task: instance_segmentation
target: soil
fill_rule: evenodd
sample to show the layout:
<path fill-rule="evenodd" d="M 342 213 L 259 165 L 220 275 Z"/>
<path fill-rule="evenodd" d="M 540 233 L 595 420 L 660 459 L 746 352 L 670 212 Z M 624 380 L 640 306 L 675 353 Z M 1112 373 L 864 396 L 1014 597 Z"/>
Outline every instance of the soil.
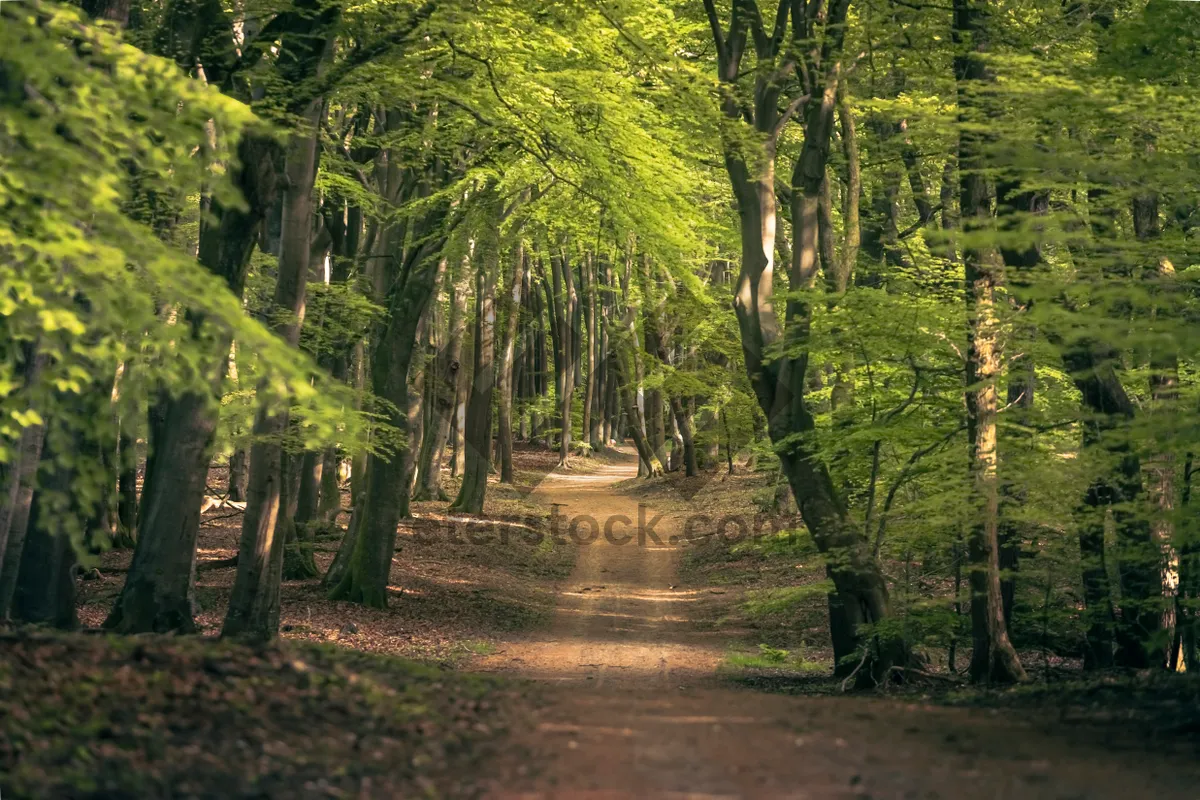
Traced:
<path fill-rule="evenodd" d="M 502 753 L 489 765 L 491 798 L 752 797 L 807 798 L 1195 798 L 1200 796 L 1200 764 L 1185 737 L 1149 744 L 1132 732 L 1080 722 L 1069 724 L 1031 709 L 948 708 L 930 703 L 868 697 L 790 697 L 729 688 L 717 669 L 738 633 L 702 624 L 713 601 L 710 589 L 679 585 L 684 523 L 680 512 L 666 513 L 652 527 L 661 545 L 648 534 L 638 537 L 638 517 L 648 523 L 659 514 L 621 484 L 636 475 L 636 460 L 625 450 L 613 462 L 585 474 L 562 470 L 548 475 L 528 498 L 556 509 L 552 524 L 564 541 L 587 540 L 596 519 L 600 534 L 580 547 L 573 572 L 561 589 L 553 619 L 547 631 L 512 638 L 478 664 L 482 669 L 534 679 L 545 687 L 531 725 L 516 728 Z M 609 520 L 618 520 L 609 542 L 602 531 Z"/>

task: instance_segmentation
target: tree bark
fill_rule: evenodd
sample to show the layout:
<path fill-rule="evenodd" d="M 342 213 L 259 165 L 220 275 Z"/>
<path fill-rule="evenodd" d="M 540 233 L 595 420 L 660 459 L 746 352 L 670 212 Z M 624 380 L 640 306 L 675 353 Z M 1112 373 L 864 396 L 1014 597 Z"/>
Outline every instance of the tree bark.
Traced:
<path fill-rule="evenodd" d="M 418 470 L 418 483 L 414 491 L 414 500 L 449 500 L 441 484 L 441 469 L 457 404 L 456 400 L 462 372 L 463 342 L 467 322 L 466 307 L 469 295 L 469 281 L 464 280 L 469 262 L 465 258 L 450 286 L 450 312 L 448 320 L 446 344 L 438 356 L 430 418 L 430 430 L 422 441 Z"/>
<path fill-rule="evenodd" d="M 596 392 L 596 361 L 595 357 L 596 335 L 593 286 L 594 280 L 594 254 L 589 252 L 583 258 L 581 264 L 581 280 L 580 293 L 584 299 L 584 321 L 586 336 L 586 373 L 582 408 L 581 435 L 587 444 L 590 453 L 596 451 L 595 443 L 596 437 L 593 433 L 594 403 Z"/>
<path fill-rule="evenodd" d="M 407 442 L 408 414 L 408 376 L 417 329 L 436 287 L 447 210 L 443 201 L 428 210 L 412 233 L 412 241 L 421 243 L 388 260 L 390 266 L 381 283 L 387 290 L 383 297 L 388 313 L 376 338 L 372 356 L 371 377 L 374 393 L 392 404 L 387 420 Z M 354 545 L 343 577 L 330 589 L 329 597 L 381 608 L 386 607 L 387 588 L 399 519 L 408 514 L 407 444 L 400 444 L 390 458 L 376 452 L 369 455 L 366 471 L 369 475 L 360 516 L 356 502 L 355 536 L 342 543 Z M 384 243 L 385 252 L 391 251 L 392 243 Z M 432 193 L 432 186 L 426 185 L 422 192 Z M 435 174 L 440 175 L 440 167 L 434 167 Z"/>
<path fill-rule="evenodd" d="M 33 498 L 26 540 L 22 551 L 12 610 L 12 619 L 29 624 L 45 624 L 66 630 L 77 629 L 75 578 L 73 573 L 76 557 L 69 533 L 61 527 L 64 520 L 50 510 L 46 492 L 40 488 Z M 73 470 L 61 465 L 51 466 L 46 486 L 59 497 L 72 494 L 74 488 L 71 481 Z M 86 525 L 89 519 L 78 520 Z"/>
<path fill-rule="evenodd" d="M 1150 533 L 1154 552 L 1146 553 L 1147 557 L 1156 560 L 1160 576 L 1159 629 L 1164 633 L 1143 642 L 1149 664 L 1177 671 L 1182 667 L 1182 637 L 1178 635 L 1179 610 L 1180 556 L 1175 544 L 1175 452 L 1168 446 L 1150 454 L 1147 460 L 1147 498 L 1151 507 Z M 1178 413 L 1179 357 L 1170 336 L 1162 336 L 1154 343 L 1150 360 L 1151 374 L 1150 380 L 1151 416 Z M 1159 203 L 1157 193 L 1147 193 L 1134 196 L 1132 207 L 1135 234 L 1140 243 L 1151 242 L 1159 237 Z M 1174 265 L 1160 256 L 1153 267 L 1146 270 L 1154 293 L 1169 296 L 1173 288 L 1175 274 Z M 1152 310 L 1153 317 L 1159 317 L 1158 307 Z"/>
<path fill-rule="evenodd" d="M 586 279 L 588 342 L 588 385 L 586 394 L 589 406 L 585 428 L 590 448 L 594 452 L 599 452 L 606 448 L 603 432 L 605 375 L 605 355 L 604 333 L 599 321 L 601 311 L 598 306 L 597 285 L 597 256 L 593 255 L 587 262 L 588 267 Z"/>
<path fill-rule="evenodd" d="M 249 484 L 249 468 L 250 454 L 249 450 L 243 447 L 238 447 L 230 455 L 228 459 L 228 476 L 227 498 L 234 502 L 246 502 Z"/>
<path fill-rule="evenodd" d="M 663 467 L 653 450 L 645 433 L 644 422 L 641 418 L 641 412 L 637 406 L 635 391 L 636 384 L 629 381 L 632 371 L 627 364 L 634 359 L 632 354 L 624 358 L 620 354 L 621 347 L 631 351 L 636 351 L 637 347 L 634 335 L 635 309 L 629 306 L 624 313 L 624 331 L 618 336 L 609 335 L 610 349 L 608 356 L 609 368 L 614 380 L 619 400 L 629 421 L 629 431 L 634 439 L 636 449 L 642 466 L 641 475 L 648 478 L 662 475 Z M 605 319 L 605 327 L 609 324 Z"/>
<path fill-rule="evenodd" d="M 1000 372 L 999 322 L 995 305 L 997 287 L 1002 286 L 1004 264 L 997 248 L 981 241 L 964 247 L 965 289 L 969 324 L 966 363 L 966 398 L 974 508 L 978 515 L 970 531 L 969 546 L 973 654 L 969 673 L 975 682 L 1008 683 L 1027 679 L 1008 635 L 1001 592 L 999 545 L 999 502 L 997 458 L 997 384 Z M 961 123 L 959 147 L 960 203 L 964 231 L 976 234 L 991 230 L 992 201 L 985 171 L 988 164 L 987 135 L 970 127 L 978 122 L 974 94 L 976 85 L 994 80 L 982 57 L 988 43 L 984 13 L 975 0 L 954 0 L 954 41 L 970 48 L 955 57 Z"/>
<path fill-rule="evenodd" d="M 489 225 L 482 233 L 476 244 L 475 304 L 474 367 L 464 426 L 465 463 L 460 491 L 450 508 L 454 511 L 482 514 L 492 450 L 491 442 L 492 424 L 492 397 L 495 387 L 495 277 L 498 270 L 500 242 L 497 229 Z M 489 187 L 488 194 L 480 201 L 492 205 L 487 218 L 499 220 L 499 203 L 494 187 Z"/>
<path fill-rule="evenodd" d="M 520 325 L 522 290 L 525 280 L 525 257 L 524 248 L 518 244 L 514 257 L 514 262 L 503 315 L 505 326 L 501 348 L 501 360 L 499 372 L 498 433 L 498 456 L 500 463 L 500 482 L 510 484 L 514 482 L 512 455 L 513 445 L 512 418 L 515 347 Z"/>
<path fill-rule="evenodd" d="M 249 484 L 238 555 L 238 567 L 221 635 L 253 641 L 268 641 L 277 634 L 280 611 L 280 585 L 288 530 L 294 531 L 294 522 L 283 507 L 284 524 L 280 525 L 281 504 L 285 502 L 286 460 L 282 441 L 289 424 L 288 410 L 272 412 L 264 406 L 258 411 L 254 428 L 255 441 L 251 448 Z M 303 130 L 293 133 L 285 157 L 285 182 L 283 196 L 283 215 L 277 280 L 273 302 L 274 330 L 289 345 L 297 348 L 305 312 L 306 284 L 310 269 L 313 206 L 312 193 L 317 171 L 318 128 L 325 104 L 317 99 L 305 110 Z M 309 57 L 320 59 L 320 52 Z"/>
<path fill-rule="evenodd" d="M 578 304 L 572 269 L 565 251 L 558 257 L 551 257 L 552 270 L 556 273 L 554 279 L 556 299 L 559 309 L 557 315 L 560 327 L 556 356 L 556 364 L 561 359 L 560 374 L 559 414 L 561 428 L 559 466 L 569 466 L 572 437 L 572 416 L 576 366 L 576 308 Z"/>

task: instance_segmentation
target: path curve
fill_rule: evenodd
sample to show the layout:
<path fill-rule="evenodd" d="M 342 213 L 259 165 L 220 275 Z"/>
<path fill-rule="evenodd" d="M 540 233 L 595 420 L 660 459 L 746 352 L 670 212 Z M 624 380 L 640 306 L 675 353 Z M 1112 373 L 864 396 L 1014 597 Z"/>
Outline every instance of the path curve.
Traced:
<path fill-rule="evenodd" d="M 1200 796 L 1200 768 L 1168 753 L 1114 749 L 1097 730 L 1056 726 L 1004 712 L 949 708 L 860 697 L 835 698 L 791 697 L 720 688 L 714 674 L 727 643 L 719 633 L 701 632 L 691 622 L 690 611 L 704 601 L 704 594 L 676 586 L 680 549 L 670 543 L 683 521 L 666 513 L 652 526 L 661 546 L 648 534 L 638 542 L 639 504 L 614 486 L 636 475 L 636 457 L 622 450 L 618 462 L 590 471 L 554 471 L 530 497 L 555 509 L 560 535 L 570 536 L 570 520 L 579 539 L 589 539 L 590 518 L 599 522 L 599 535 L 582 549 L 573 572 L 560 593 L 553 622 L 547 633 L 508 643 L 481 664 L 484 670 L 511 671 L 546 683 L 545 702 L 530 730 L 520 731 L 492 769 L 491 798 L 832 798 L 1083 800 L 1087 798 L 1143 798 L 1193 800 Z M 649 524 L 659 513 L 642 507 L 640 519 Z M 612 520 L 612 542 L 604 537 L 604 523 Z"/>

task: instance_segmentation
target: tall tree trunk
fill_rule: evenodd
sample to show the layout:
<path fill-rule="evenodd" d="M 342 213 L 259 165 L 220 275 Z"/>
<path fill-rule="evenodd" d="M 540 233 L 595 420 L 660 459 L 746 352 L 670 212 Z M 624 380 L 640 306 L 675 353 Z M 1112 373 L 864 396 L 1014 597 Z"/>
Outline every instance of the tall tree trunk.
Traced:
<path fill-rule="evenodd" d="M 606 444 L 603 434 L 603 429 L 605 382 L 605 355 L 604 333 L 599 321 L 601 310 L 598 306 L 596 254 L 587 261 L 588 269 L 586 280 L 588 343 L 588 376 L 587 401 L 589 406 L 586 429 L 589 445 L 594 453 L 605 449 Z"/>
<path fill-rule="evenodd" d="M 964 247 L 965 289 L 969 324 L 966 363 L 966 397 L 974 507 L 978 515 L 971 529 L 969 544 L 973 652 L 970 673 L 974 682 L 1007 683 L 1027 679 L 1008 635 L 1002 600 L 999 552 L 999 501 L 997 459 L 997 384 L 1000 373 L 1000 329 L 995 304 L 997 287 L 1002 286 L 1004 264 L 997 248 L 981 241 Z M 961 122 L 959 147 L 960 203 L 964 231 L 977 235 L 992 229 L 992 200 L 985 171 L 989 160 L 987 136 L 970 126 L 979 122 L 975 97 L 976 85 L 994 80 L 982 58 L 988 44 L 984 13 L 975 0 L 954 0 L 954 29 L 957 42 L 970 48 L 955 58 Z"/>
<path fill-rule="evenodd" d="M 637 422 L 640 413 L 637 407 L 633 389 L 624 381 L 625 369 L 621 363 L 621 359 L 615 346 L 610 349 L 608 360 L 610 369 L 617 384 L 617 392 L 626 415 L 630 420 L 629 426 L 640 461 L 645 467 L 645 477 L 655 477 L 661 475 L 663 471 L 662 466 L 650 446 L 649 442 L 642 429 L 642 425 Z"/>
<path fill-rule="evenodd" d="M 435 289 L 441 267 L 440 252 L 444 242 L 443 228 L 447 210 L 445 202 L 438 202 L 421 217 L 411 234 L 411 241 L 420 243 L 387 260 L 388 268 L 377 285 L 386 288 L 382 299 L 388 313 L 378 332 L 372 354 L 371 377 L 374 394 L 393 404 L 385 420 L 396 428 L 403 441 L 389 457 L 376 453 L 369 454 L 366 472 L 369 477 L 361 508 L 355 503 L 354 537 L 348 534 L 342 546 L 353 545 L 343 576 L 329 591 L 330 600 L 345 600 L 379 608 L 386 607 L 387 588 L 399 520 L 408 514 L 409 504 L 407 468 L 409 464 L 407 439 L 409 386 L 408 377 L 417 330 Z M 395 231 L 383 233 L 383 252 L 401 249 L 402 242 L 392 242 Z M 440 163 L 431 168 L 437 180 L 445 179 Z M 428 196 L 434 189 L 432 180 L 421 187 L 422 196 Z"/>
<path fill-rule="evenodd" d="M 1180 551 L 1177 623 L 1180 653 L 1184 667 L 1189 671 L 1200 669 L 1200 663 L 1197 659 L 1200 654 L 1200 544 L 1193 540 L 1184 544 Z M 1186 511 L 1190 509 L 1191 485 L 1193 474 L 1193 456 L 1188 452 L 1183 469 L 1183 485 L 1180 494 L 1180 509 Z"/>
<path fill-rule="evenodd" d="M 12 619 L 31 624 L 45 624 L 69 631 L 77 627 L 74 568 L 76 557 L 69 533 L 61 527 L 62 515 L 53 513 L 47 491 L 40 488 L 33 498 L 26 540 L 22 551 L 12 610 Z M 72 483 L 73 470 L 60 464 L 51 468 L 45 486 L 59 498 L 74 491 Z M 85 517 L 82 521 L 86 524 L 92 520 Z"/>
<path fill-rule="evenodd" d="M 650 445 L 635 395 L 636 385 L 629 380 L 633 371 L 628 364 L 634 360 L 637 347 L 634 331 L 636 312 L 632 306 L 624 311 L 624 329 L 619 336 L 613 336 L 611 330 L 608 338 L 611 345 L 608 357 L 609 369 L 612 374 L 621 405 L 629 421 L 628 427 L 634 440 L 641 467 L 640 474 L 648 478 L 662 475 L 663 467 Z M 620 355 L 622 348 L 630 354 L 625 356 Z"/>
<path fill-rule="evenodd" d="M 239 546 L 238 567 L 222 632 L 222 636 L 265 642 L 277 635 L 280 610 L 280 592 L 285 546 L 289 531 L 294 531 L 294 521 L 280 505 L 285 502 L 286 458 L 282 441 L 289 424 L 288 410 L 270 411 L 264 406 L 259 409 L 254 426 L 255 441 L 251 448 L 249 485 Z M 318 130 L 324 107 L 323 100 L 315 100 L 305 109 L 303 130 L 293 133 L 286 152 L 282 226 L 277 280 L 273 302 L 274 330 L 289 346 L 298 347 L 306 300 L 306 283 L 310 269 L 313 208 L 312 190 L 316 179 Z"/>
<path fill-rule="evenodd" d="M 462 368 L 463 342 L 467 322 L 466 307 L 469 295 L 468 262 L 465 258 L 450 285 L 450 311 L 448 320 L 446 344 L 439 352 L 430 418 L 430 430 L 422 441 L 418 470 L 418 483 L 414 491 L 414 500 L 449 500 L 441 484 L 441 469 L 457 405 L 456 400 L 462 373 L 469 371 Z"/>
<path fill-rule="evenodd" d="M 135 438 L 128 430 L 128 424 L 122 423 L 118 441 L 118 460 L 116 526 L 113 542 L 114 548 L 133 548 L 136 543 L 137 511 L 137 475 L 138 457 Z"/>
<path fill-rule="evenodd" d="M 1148 654 L 1148 664 L 1178 671 L 1182 660 L 1182 640 L 1178 633 L 1178 598 L 1180 557 L 1175 545 L 1175 454 L 1169 446 L 1148 455 L 1146 471 L 1146 487 L 1151 516 L 1150 527 L 1152 550 L 1145 556 L 1158 563 L 1161 599 L 1154 603 L 1148 596 L 1146 604 L 1160 608 L 1159 627 L 1163 635 L 1150 637 L 1142 643 Z M 1179 363 L 1175 347 L 1169 336 L 1159 336 L 1152 346 L 1150 387 L 1151 415 L 1178 413 Z M 1151 242 L 1159 237 L 1159 198 L 1153 192 L 1136 195 L 1131 203 L 1135 234 L 1140 243 Z M 1175 275 L 1174 266 L 1166 259 L 1159 256 L 1155 265 L 1145 270 L 1152 284 L 1152 293 L 1170 295 Z M 1152 311 L 1153 318 L 1158 319 L 1160 311 L 1156 306 Z M 1153 144 L 1148 141 L 1146 151 L 1153 152 Z"/>
<path fill-rule="evenodd" d="M 524 247 L 517 245 L 507 298 L 503 312 L 505 323 L 501 352 L 499 376 L 498 431 L 498 456 L 500 463 L 500 482 L 510 484 L 514 482 L 512 455 L 513 443 L 512 420 L 514 364 L 516 342 L 520 325 L 522 290 L 525 280 L 525 258 Z"/>
<path fill-rule="evenodd" d="M 551 266 L 551 277 L 546 276 L 543 262 L 539 259 L 538 264 L 545 301 L 547 339 L 549 351 L 546 363 L 548 369 L 552 363 L 555 405 L 553 414 L 548 415 L 553 422 L 547 426 L 546 443 L 548 448 L 554 447 L 554 438 L 550 429 L 557 423 L 561 442 L 562 422 L 561 417 L 564 388 L 565 362 L 562 338 L 563 334 L 561 276 L 552 257 Z M 549 375 L 547 375 L 547 389 L 549 385 Z"/>
<path fill-rule="evenodd" d="M 557 317 L 560 325 L 555 363 L 561 363 L 559 382 L 561 389 L 559 396 L 560 438 L 560 454 L 559 465 L 564 467 L 569 465 L 572 436 L 572 410 L 575 382 L 576 354 L 576 317 L 577 297 L 572 270 L 565 251 L 558 257 L 551 257 L 552 270 L 556 273 L 554 278 L 556 301 L 559 306 Z"/>
<path fill-rule="evenodd" d="M 666 301 L 661 295 L 660 289 L 662 284 L 652 273 L 648 259 L 643 258 L 643 324 L 648 353 L 655 357 L 661 365 L 671 365 L 673 360 L 666 338 L 667 325 L 664 316 Z M 699 473 L 693 431 L 691 410 L 684 398 L 666 388 L 669 405 L 674 422 L 674 430 L 679 434 L 686 477 L 692 477 Z M 653 398 L 647 393 L 647 406 L 661 406 L 661 394 L 655 391 Z M 654 451 L 661 461 L 665 456 L 665 445 L 661 445 Z M 649 437 L 652 449 L 655 449 L 655 437 L 659 432 L 652 432 Z M 678 456 L 672 452 L 672 470 L 677 466 Z M 667 279 L 666 285 L 672 294 L 677 290 Z M 662 429 L 661 411 L 656 425 Z M 647 426 L 652 431 L 654 427 L 648 419 Z"/>
<path fill-rule="evenodd" d="M 49 419 L 37 484 L 30 509 L 24 545 L 21 552 L 11 612 L 13 619 L 32 624 L 47 624 L 67 630 L 77 627 L 74 572 L 77 546 L 98 550 L 98 539 L 106 538 L 112 495 L 108 481 L 116 479 L 110 468 L 118 431 L 110 403 L 112 383 L 106 379 L 94 380 L 84 393 L 58 394 L 56 405 L 69 405 L 76 414 Z M 99 363 L 90 365 L 92 375 L 113 374 Z"/>
<path fill-rule="evenodd" d="M 1014 516 L 1018 515 L 1027 501 L 1029 488 L 1018 479 L 1010 477 L 1001 482 L 1001 500 L 999 508 L 998 550 L 1001 575 L 1001 593 L 1003 614 L 1007 625 L 1011 628 L 1017 575 L 1019 569 L 1021 547 L 1023 542 L 1022 525 Z M 1036 376 L 1032 356 L 1008 366 L 1007 406 L 1011 408 L 1017 423 L 1028 426 L 1032 423 L 1033 402 Z M 1028 436 L 1021 435 L 1020 440 L 1025 450 L 1032 446 Z M 1016 472 L 1019 467 L 1010 471 Z"/>
<path fill-rule="evenodd" d="M 594 400 L 596 389 L 596 366 L 595 351 L 596 339 L 593 286 L 594 278 L 594 254 L 590 252 L 585 254 L 581 262 L 581 283 L 579 290 L 584 299 L 584 304 L 586 343 L 586 375 L 582 408 L 581 435 L 592 453 L 596 450 L 593 432 Z"/>
<path fill-rule="evenodd" d="M 643 343 L 647 366 L 656 376 L 654 383 L 661 385 L 662 365 L 666 363 L 664 356 L 666 350 L 663 340 L 664 333 L 661 316 L 661 298 L 657 283 L 652 275 L 649 257 L 644 254 L 639 258 L 642 292 Z M 666 463 L 665 430 L 663 415 L 663 392 L 658 388 L 648 388 L 644 391 L 646 432 L 651 449 L 661 463 Z"/>
<path fill-rule="evenodd" d="M 858 633 L 862 625 L 881 622 L 891 614 L 885 579 L 860 529 L 853 525 L 825 464 L 811 443 L 816 424 L 805 402 L 812 306 L 798 296 L 788 301 L 786 338 L 781 330 L 773 303 L 776 208 L 774 163 L 776 142 L 791 113 L 799 109 L 804 131 L 803 144 L 793 166 L 790 215 L 795 233 L 789 284 L 793 291 L 811 286 L 819 263 L 819 210 L 838 91 L 848 0 L 835 0 L 821 12 L 823 44 L 810 52 L 820 56 L 819 62 L 805 54 L 806 94 L 787 100 L 781 96 L 783 85 L 772 80 L 783 52 L 783 37 L 754 36 L 754 52 L 757 58 L 752 102 L 738 103 L 740 89 L 723 93 L 722 110 L 732 120 L 750 119 L 763 141 L 763 150 L 751 161 L 744 156 L 743 137 L 733 137 L 725 143 L 725 162 L 738 209 L 742 258 L 734 299 L 747 374 L 803 517 L 816 545 L 831 566 L 831 575 L 857 646 L 864 650 L 857 672 L 858 684 L 868 686 L 886 679 L 892 668 L 908 659 L 905 643 L 883 635 L 861 643 Z M 713 2 L 704 3 L 718 52 L 718 79 L 730 86 L 742 84 L 741 61 L 746 52 L 744 33 L 726 37 Z M 794 3 L 790 5 L 793 41 L 817 36 L 806 6 Z M 771 358 L 772 347 L 785 344 L 787 357 Z"/>
<path fill-rule="evenodd" d="M 315 539 L 318 520 L 318 502 L 324 467 L 324 452 L 306 449 L 302 454 L 285 454 L 285 464 L 297 472 L 295 494 L 288 492 L 288 505 L 294 506 L 294 513 L 288 513 L 289 521 L 282 520 L 276 524 L 286 524 L 283 569 L 283 579 L 288 580 L 305 580 L 321 574 L 315 560 Z M 281 498 L 281 509 L 287 509 Z"/>
<path fill-rule="evenodd" d="M 492 398 L 495 387 L 495 277 L 498 270 L 500 242 L 497 230 L 490 226 L 482 234 L 476 245 L 477 265 L 475 279 L 475 292 L 474 367 L 464 427 L 465 464 L 459 493 L 450 510 L 479 514 L 483 511 L 491 455 L 492 411 Z M 482 201 L 492 204 L 492 214 L 498 221 L 499 209 L 494 187 L 489 187 L 489 196 Z"/>
<path fill-rule="evenodd" d="M 366 395 L 369 378 L 369 358 L 366 342 L 359 339 L 352 352 L 351 367 L 352 382 L 356 392 L 356 410 L 361 410 Z M 367 490 L 368 464 L 368 452 L 363 448 L 351 458 L 350 473 L 351 507 L 357 508 L 359 499 Z"/>

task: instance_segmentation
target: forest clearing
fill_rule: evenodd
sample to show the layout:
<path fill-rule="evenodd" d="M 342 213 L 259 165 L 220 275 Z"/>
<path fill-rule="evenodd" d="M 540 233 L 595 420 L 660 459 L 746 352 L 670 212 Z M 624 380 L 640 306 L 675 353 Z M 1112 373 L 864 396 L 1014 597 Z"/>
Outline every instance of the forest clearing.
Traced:
<path fill-rule="evenodd" d="M 1200 525 L 1192 498 L 1200 415 L 1199 5 L 1171 0 L 554 0 L 236 0 L 0 1 L 0 792 L 5 797 L 1200 797 Z"/>

